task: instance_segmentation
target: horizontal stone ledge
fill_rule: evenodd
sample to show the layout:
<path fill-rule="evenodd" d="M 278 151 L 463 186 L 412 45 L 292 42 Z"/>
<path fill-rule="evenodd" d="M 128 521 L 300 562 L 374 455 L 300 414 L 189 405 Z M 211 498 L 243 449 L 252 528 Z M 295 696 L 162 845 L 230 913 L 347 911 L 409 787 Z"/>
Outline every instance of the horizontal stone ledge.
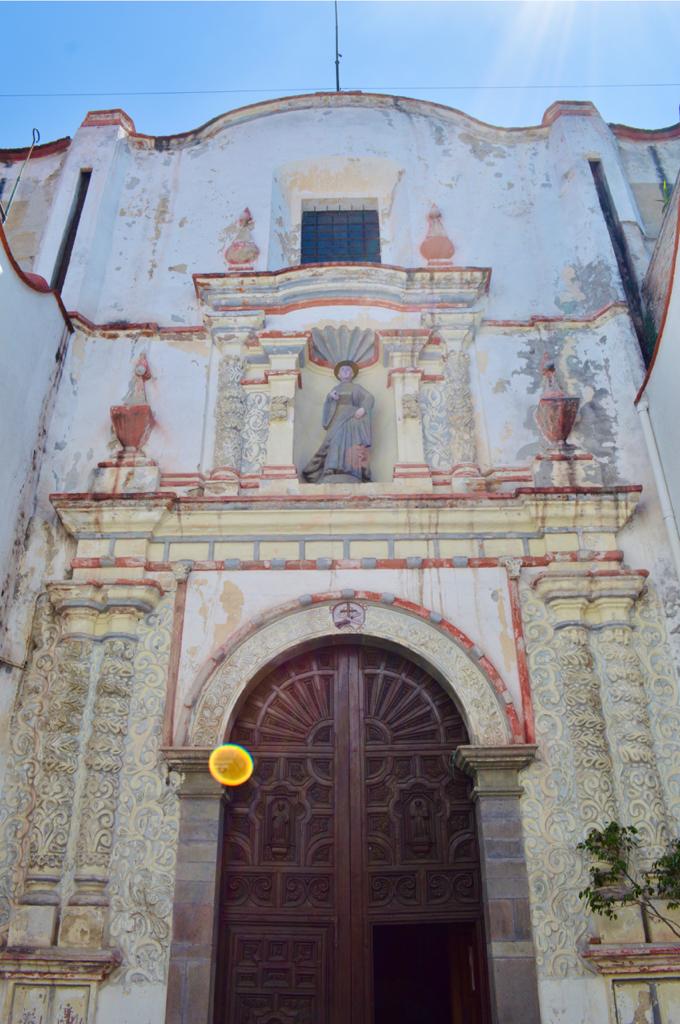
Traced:
<path fill-rule="evenodd" d="M 635 975 L 639 976 L 670 975 L 680 977 L 680 940 L 676 943 L 620 944 L 607 944 L 591 943 L 581 954 L 587 965 L 598 973 L 609 976 L 622 976 Z"/>
<path fill-rule="evenodd" d="M 14 980 L 69 981 L 90 982 L 102 980 L 123 962 L 121 954 L 117 949 L 89 950 L 67 947 L 43 947 L 38 949 L 31 947 L 16 946 L 7 948 L 0 952 L 0 977 L 10 978 Z"/>

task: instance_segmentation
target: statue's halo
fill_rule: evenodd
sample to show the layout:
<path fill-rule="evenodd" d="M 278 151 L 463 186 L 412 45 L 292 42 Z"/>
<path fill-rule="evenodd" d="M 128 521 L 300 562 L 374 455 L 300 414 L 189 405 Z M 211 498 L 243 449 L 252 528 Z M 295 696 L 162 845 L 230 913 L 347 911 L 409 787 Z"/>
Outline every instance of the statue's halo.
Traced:
<path fill-rule="evenodd" d="M 343 360 L 336 364 L 333 370 L 335 377 L 339 379 L 339 372 L 340 368 L 344 366 L 348 366 L 352 368 L 353 374 L 353 379 L 358 375 L 359 369 L 358 365 L 354 362 L 350 360 Z"/>

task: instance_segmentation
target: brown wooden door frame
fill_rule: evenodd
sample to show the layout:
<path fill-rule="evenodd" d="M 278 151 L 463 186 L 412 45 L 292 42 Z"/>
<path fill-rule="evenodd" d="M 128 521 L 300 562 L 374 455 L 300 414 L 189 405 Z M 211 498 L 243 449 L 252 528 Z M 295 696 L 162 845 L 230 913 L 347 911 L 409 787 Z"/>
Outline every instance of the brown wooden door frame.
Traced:
<path fill-rule="evenodd" d="M 332 661 L 332 672 L 334 745 L 333 749 L 335 905 L 329 911 L 328 922 L 334 915 L 334 947 L 329 966 L 329 1024 L 373 1024 L 373 975 L 372 932 L 374 925 L 395 921 L 426 923 L 430 918 L 440 924 L 450 920 L 445 908 L 431 911 L 424 904 L 406 913 L 397 912 L 377 918 L 369 912 L 369 879 L 367 844 L 366 714 L 367 670 L 362 668 L 365 648 L 370 648 L 412 670 L 413 687 L 417 692 L 424 671 L 404 653 L 388 650 L 376 644 L 350 643 L 346 641 L 309 650 L 282 663 L 264 677 L 246 700 L 231 737 L 248 745 L 248 739 L 239 734 L 243 716 L 247 719 L 249 704 L 263 687 L 273 686 L 272 680 L 291 672 L 292 686 L 307 664 L 313 664 L 319 651 L 324 650 Z M 229 966 L 226 962 L 226 926 L 221 937 L 219 958 L 221 978 L 218 982 L 218 1002 L 224 1001 L 225 1010 L 216 1012 L 216 1024 L 235 1024 L 227 1015 Z M 230 918 L 245 928 L 249 915 L 254 921 L 270 922 L 273 932 L 280 928 L 284 918 L 280 910 L 268 914 L 256 908 L 246 911 L 240 908 Z M 255 745 L 256 762 L 284 756 L 285 743 L 272 743 Z M 487 986 L 481 939 L 479 946 L 478 976 Z M 302 927 L 300 914 L 291 911 L 289 930 Z M 304 757 L 302 747 L 291 747 L 292 757 Z M 476 917 L 477 935 L 482 936 L 481 911 Z M 428 673 L 421 686 L 438 685 Z M 247 815 L 257 814 L 254 796 Z M 229 818 L 236 812 L 232 809 L 228 815 L 224 833 L 229 831 Z M 481 1011 L 480 1022 L 488 1020 L 485 1006 Z M 403 745 L 399 752 L 406 757 L 411 749 Z M 310 912 L 310 919 L 322 923 L 322 919 Z M 266 825 L 261 820 L 258 827 L 262 831 Z M 230 873 L 225 859 L 225 876 Z"/>

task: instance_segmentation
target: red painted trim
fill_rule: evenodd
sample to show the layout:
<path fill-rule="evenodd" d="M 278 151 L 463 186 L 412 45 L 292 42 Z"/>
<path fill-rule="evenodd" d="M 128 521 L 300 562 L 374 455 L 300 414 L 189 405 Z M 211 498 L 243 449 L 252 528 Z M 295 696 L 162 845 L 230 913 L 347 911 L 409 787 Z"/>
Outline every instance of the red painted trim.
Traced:
<path fill-rule="evenodd" d="M 507 584 L 511 610 L 512 624 L 523 713 L 525 742 L 533 744 L 536 740 L 535 725 L 530 676 L 526 651 L 519 588 L 519 580 L 508 573 Z"/>
<path fill-rule="evenodd" d="M 67 329 L 72 332 L 74 328 L 70 318 L 63 304 L 60 294 L 56 291 L 37 283 L 38 275 L 29 274 L 23 271 L 14 257 L 4 230 L 0 223 L 0 242 L 4 249 L 12 268 L 23 283 L 33 291 L 39 294 L 48 294 L 54 297 Z"/>
<path fill-rule="evenodd" d="M 97 324 L 93 322 L 81 313 L 77 311 L 69 311 L 69 315 L 72 321 L 76 322 L 79 328 L 93 334 L 107 334 L 120 335 L 130 332 L 147 336 L 198 335 L 202 337 L 207 335 L 206 328 L 202 325 L 178 326 L 179 327 L 169 326 L 164 327 L 155 322 L 142 322 L 138 323 L 122 321 Z"/>
<path fill-rule="evenodd" d="M 251 560 L 240 561 L 239 569 L 227 570 L 224 566 L 224 560 L 193 560 L 193 571 L 210 572 L 273 571 L 322 571 L 353 570 L 374 571 L 365 569 L 360 558 L 348 559 L 332 559 L 329 570 L 318 569 L 315 559 L 286 559 L 282 568 L 272 569 L 271 559 L 257 561 Z M 622 562 L 624 556 L 621 550 L 590 552 L 585 559 L 578 551 L 547 554 L 543 556 L 516 556 L 524 568 L 539 568 L 569 562 Z M 430 569 L 451 569 L 459 571 L 465 569 L 496 568 L 503 563 L 503 556 L 474 557 L 470 555 L 465 566 L 456 565 L 452 558 L 422 558 L 421 564 L 414 572 Z M 148 561 L 143 557 L 124 556 L 113 559 L 113 567 L 142 568 L 148 572 L 160 573 L 172 571 L 174 562 Z M 100 556 L 73 558 L 69 564 L 73 570 L 111 568 L 111 560 Z M 406 558 L 376 559 L 375 570 L 404 570 L 409 569 Z M 618 574 L 616 570 L 611 570 L 614 575 Z"/>
<path fill-rule="evenodd" d="M 213 654 L 209 656 L 198 671 L 191 689 L 190 702 L 184 705 L 189 712 L 196 704 L 204 687 L 218 666 L 223 663 L 234 650 L 272 621 L 279 620 L 302 610 L 299 601 L 291 601 L 259 615 L 231 635 Z M 476 661 L 483 674 L 487 676 L 499 699 L 499 703 L 507 720 L 513 743 L 524 743 L 524 733 L 510 693 L 501 676 L 487 656 L 483 655 Z M 410 601 L 396 598 L 389 607 L 395 607 L 428 621 L 434 629 L 438 629 L 450 636 L 468 655 L 473 648 L 480 649 L 465 633 L 449 621 L 443 618 L 438 622 L 432 621 L 430 609 Z M 330 591 L 311 595 L 311 605 L 329 604 L 343 599 L 340 591 Z M 385 607 L 380 594 L 376 592 L 357 590 L 354 599 Z M 294 636 L 290 638 L 294 645 Z"/>
<path fill-rule="evenodd" d="M 69 148 L 72 141 L 70 137 L 63 137 L 63 138 L 40 145 L 34 146 L 31 159 L 49 156 L 64 151 Z M 24 161 L 28 155 L 31 146 L 20 148 L 0 149 L 0 162 L 5 163 L 10 163 Z"/>
<path fill-rule="evenodd" d="M 680 240 L 680 203 L 677 203 L 675 234 L 668 286 L 663 312 L 652 357 L 644 378 L 634 401 L 636 406 L 643 395 L 648 383 L 655 364 L 663 337 L 675 283 L 678 252 Z M 678 294 L 680 298 L 680 279 L 677 284 Z"/>
<path fill-rule="evenodd" d="M 613 134 L 617 137 L 639 142 L 649 141 L 650 142 L 672 140 L 680 138 L 680 122 L 673 125 L 657 129 L 646 129 L 629 126 L 616 123 L 609 123 L 609 127 Z"/>
<path fill-rule="evenodd" d="M 574 101 L 556 100 L 545 111 L 541 122 L 542 126 L 550 126 L 561 116 L 600 117 L 599 112 L 591 101 Z"/>
<path fill-rule="evenodd" d="M 522 126 L 497 126 L 473 117 L 461 110 L 441 103 L 393 94 L 377 94 L 357 90 L 338 92 L 317 92 L 305 94 L 295 94 L 245 105 L 211 119 L 194 129 L 185 132 L 164 136 L 154 136 L 134 131 L 130 132 L 130 138 L 141 143 L 168 143 L 190 140 L 212 128 L 216 128 L 221 121 L 224 128 L 242 123 L 245 115 L 252 119 L 314 107 L 322 109 L 360 105 L 367 106 L 361 100 L 376 101 L 375 106 L 385 108 L 411 107 L 417 110 L 430 110 L 456 115 L 469 124 L 492 130 L 502 136 L 533 132 L 543 134 L 547 126 L 545 120 L 547 114 L 557 104 L 551 104 L 547 109 L 541 124 Z M 101 112 L 93 111 L 86 116 L 95 118 Z M 348 102 L 355 98 L 361 102 L 355 104 Z M 121 112 L 132 124 L 131 119 L 122 110 Z M 598 116 L 597 110 L 593 107 L 593 116 Z"/>
<path fill-rule="evenodd" d="M 187 593 L 187 579 L 178 580 L 174 605 L 171 643 L 168 666 L 168 680 L 163 729 L 163 741 L 166 745 L 171 743 L 174 735 L 174 727 L 175 707 L 181 656 Z"/>
<path fill-rule="evenodd" d="M 536 314 L 525 320 L 484 319 L 483 326 L 508 327 L 532 327 L 545 324 L 557 324 L 564 323 L 585 324 L 594 322 L 613 311 L 619 311 L 624 312 L 628 310 L 627 304 L 620 301 L 615 301 L 607 304 L 594 313 L 583 317 L 574 317 L 565 315 L 551 316 Z"/>
<path fill-rule="evenodd" d="M 121 108 L 110 108 L 112 109 L 93 111 L 88 112 L 80 127 L 102 127 L 121 126 L 129 135 L 137 135 L 133 119 Z"/>
<path fill-rule="evenodd" d="M 642 492 L 642 485 L 618 485 L 605 488 L 599 486 L 543 487 L 521 487 L 505 492 L 450 492 L 443 494 L 424 492 L 365 495 L 342 493 L 338 484 L 338 493 L 330 495 L 280 494 L 202 496 L 189 495 L 181 496 L 172 491 L 146 492 L 123 494 L 111 494 L 91 492 L 65 493 L 52 492 L 48 500 L 59 505 L 106 502 L 112 505 L 140 502 L 166 503 L 168 510 L 174 505 L 223 505 L 242 504 L 252 505 L 269 503 L 278 508 L 285 504 L 306 504 L 310 506 L 348 502 L 356 506 L 384 505 L 389 507 L 392 501 L 397 500 L 402 505 L 429 503 L 433 504 L 488 501 L 493 502 L 506 501 L 522 496 L 538 496 L 549 495 L 566 498 L 570 495 L 610 495 Z"/>

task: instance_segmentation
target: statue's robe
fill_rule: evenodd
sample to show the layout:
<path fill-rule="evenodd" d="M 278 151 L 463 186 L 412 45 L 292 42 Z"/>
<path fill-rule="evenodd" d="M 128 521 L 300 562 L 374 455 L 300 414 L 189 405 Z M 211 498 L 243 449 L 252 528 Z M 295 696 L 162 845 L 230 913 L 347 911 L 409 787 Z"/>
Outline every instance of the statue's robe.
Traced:
<path fill-rule="evenodd" d="M 374 397 L 359 384 L 348 382 L 338 384 L 325 399 L 322 415 L 322 424 L 327 433 L 323 443 L 301 473 L 304 480 L 315 483 L 335 475 L 350 475 L 361 481 L 370 480 L 370 470 L 368 464 L 368 454 L 372 443 L 370 414 L 374 404 Z M 363 408 L 367 414 L 359 419 L 355 417 L 357 408 Z M 333 396 L 333 391 L 339 395 L 336 400 Z"/>

